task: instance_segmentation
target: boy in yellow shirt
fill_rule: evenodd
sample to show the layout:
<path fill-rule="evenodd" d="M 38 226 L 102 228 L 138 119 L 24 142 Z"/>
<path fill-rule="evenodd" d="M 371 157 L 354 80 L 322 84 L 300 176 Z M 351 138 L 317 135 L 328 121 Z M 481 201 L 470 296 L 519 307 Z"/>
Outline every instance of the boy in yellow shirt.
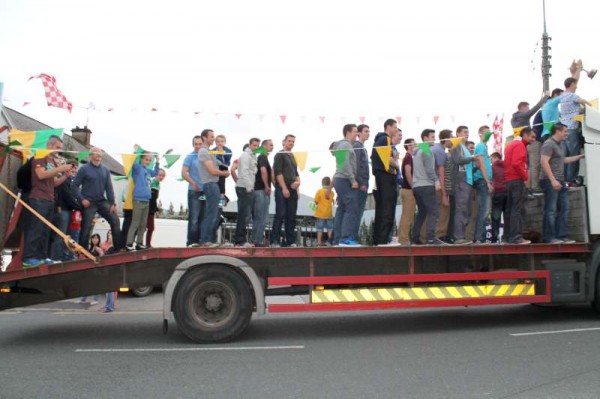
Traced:
<path fill-rule="evenodd" d="M 334 198 L 333 194 L 330 190 L 331 180 L 328 176 L 322 179 L 322 188 L 318 190 L 313 201 L 316 203 L 316 209 L 314 215 L 316 219 L 317 239 L 317 246 L 329 245 L 328 241 L 323 242 L 322 239 L 324 230 L 326 231 L 329 239 L 331 239 L 333 235 L 333 206 Z M 328 192 L 330 192 L 329 199 L 325 198 Z"/>

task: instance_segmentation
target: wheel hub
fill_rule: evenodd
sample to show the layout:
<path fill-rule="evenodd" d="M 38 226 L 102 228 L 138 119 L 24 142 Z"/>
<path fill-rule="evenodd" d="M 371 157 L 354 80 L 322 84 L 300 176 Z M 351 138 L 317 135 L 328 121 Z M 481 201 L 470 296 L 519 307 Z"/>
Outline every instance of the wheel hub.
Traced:
<path fill-rule="evenodd" d="M 205 306 L 208 311 L 212 311 L 213 312 L 218 311 L 221 307 L 223 303 L 223 301 L 219 295 L 215 294 L 210 294 L 212 295 L 207 296 L 205 300 Z"/>

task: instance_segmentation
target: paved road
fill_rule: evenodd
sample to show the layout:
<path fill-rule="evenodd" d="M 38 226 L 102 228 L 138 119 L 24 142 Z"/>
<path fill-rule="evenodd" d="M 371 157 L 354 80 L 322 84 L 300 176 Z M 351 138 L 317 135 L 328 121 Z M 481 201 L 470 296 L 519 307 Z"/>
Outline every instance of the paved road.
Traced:
<path fill-rule="evenodd" d="M 168 335 L 162 336 L 160 308 L 161 295 L 143 299 L 121 297 L 117 313 L 104 314 L 67 301 L 10 312 L 0 312 L 0 344 L 2 365 L 0 369 L 0 398 L 194 398 L 364 398 L 600 398 L 600 318 L 585 306 L 550 309 L 529 306 L 419 310 L 384 312 L 287 315 L 269 315 L 254 319 L 243 337 L 232 344 L 203 346 L 189 342 L 172 324 Z M 544 332 L 536 335 L 513 335 Z"/>

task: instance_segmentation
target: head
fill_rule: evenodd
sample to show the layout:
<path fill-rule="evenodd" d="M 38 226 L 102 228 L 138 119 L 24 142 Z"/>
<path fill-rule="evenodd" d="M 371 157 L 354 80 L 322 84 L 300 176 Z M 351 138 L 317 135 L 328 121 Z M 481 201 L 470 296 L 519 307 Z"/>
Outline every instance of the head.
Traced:
<path fill-rule="evenodd" d="M 577 88 L 577 83 L 578 83 L 577 79 L 570 77 L 566 79 L 565 78 L 564 84 L 565 90 L 569 92 L 575 92 Z"/>
<path fill-rule="evenodd" d="M 355 141 L 358 133 L 357 126 L 354 124 L 345 124 L 343 128 L 343 134 L 344 138 L 352 142 Z"/>
<path fill-rule="evenodd" d="M 91 154 L 90 157 L 90 162 L 96 166 L 100 165 L 100 164 L 102 160 L 102 150 L 98 147 L 94 147 L 90 149 Z"/>
<path fill-rule="evenodd" d="M 466 142 L 468 138 L 469 134 L 469 130 L 467 126 L 462 125 L 456 128 L 456 137 L 460 137 L 463 138 L 463 142 Z"/>
<path fill-rule="evenodd" d="M 551 98 L 554 98 L 559 96 L 565 91 L 559 88 L 555 88 L 552 92 L 551 94 Z"/>
<path fill-rule="evenodd" d="M 568 135 L 568 127 L 565 125 L 561 123 L 558 123 L 554 124 L 551 130 L 551 134 L 553 139 L 559 142 L 565 141 L 567 139 Z"/>
<path fill-rule="evenodd" d="M 297 138 L 293 135 L 290 134 L 286 135 L 282 143 L 284 151 L 291 151 L 293 148 L 295 144 L 295 139 Z"/>
<path fill-rule="evenodd" d="M 264 148 L 270 153 L 272 152 L 274 147 L 271 139 L 267 139 L 262 141 L 261 146 Z"/>
<path fill-rule="evenodd" d="M 404 147 L 407 152 L 408 153 L 413 154 L 415 145 L 415 140 L 411 138 L 409 138 L 404 141 Z"/>
<path fill-rule="evenodd" d="M 91 245 L 93 246 L 97 246 L 101 244 L 101 238 L 99 234 L 97 233 L 95 233 L 91 236 L 90 241 Z"/>
<path fill-rule="evenodd" d="M 369 139 L 370 135 L 370 129 L 368 125 L 362 124 L 357 127 L 358 131 L 358 140 L 364 143 Z"/>
<path fill-rule="evenodd" d="M 490 155 L 490 158 L 492 162 L 496 162 L 502 160 L 502 156 L 499 152 L 495 152 Z"/>
<path fill-rule="evenodd" d="M 521 130 L 520 135 L 521 138 L 523 142 L 527 145 L 535 141 L 536 139 L 536 135 L 532 128 L 528 127 L 526 127 Z"/>
<path fill-rule="evenodd" d="M 448 139 L 452 138 L 452 131 L 448 129 L 443 129 L 445 130 L 440 131 L 439 136 L 438 135 L 441 144 L 446 148 L 451 148 L 452 146 L 452 142 Z"/>
<path fill-rule="evenodd" d="M 384 122 L 384 132 L 388 134 L 390 136 L 398 130 L 397 123 L 397 121 L 393 119 L 389 119 Z"/>
<path fill-rule="evenodd" d="M 66 172 L 68 177 L 73 177 L 76 175 L 78 168 L 78 164 L 76 161 L 75 161 L 68 162 L 71 164 L 71 168 L 70 170 Z"/>
<path fill-rule="evenodd" d="M 519 113 L 520 112 L 528 112 L 530 108 L 529 103 L 527 102 L 520 102 L 517 107 Z"/>
<path fill-rule="evenodd" d="M 474 153 L 475 147 L 475 143 L 471 141 L 467 141 L 466 144 L 466 145 L 468 149 L 472 156 Z"/>
<path fill-rule="evenodd" d="M 193 144 L 194 152 L 196 152 L 197 153 L 200 149 L 202 145 L 202 139 L 200 135 L 197 135 L 193 137 Z"/>
<path fill-rule="evenodd" d="M 215 134 L 214 136 L 214 131 L 210 129 L 206 129 L 202 131 L 200 136 L 202 140 L 203 145 L 208 147 L 209 146 L 213 145 Z"/>
<path fill-rule="evenodd" d="M 48 140 L 46 144 L 46 148 L 48 149 L 57 150 L 61 150 L 63 145 L 63 141 L 59 136 L 55 135 L 51 135 Z"/>
<path fill-rule="evenodd" d="M 215 144 L 218 149 L 222 149 L 225 147 L 226 143 L 226 138 L 224 135 L 220 134 L 215 137 Z"/>
<path fill-rule="evenodd" d="M 249 142 L 249 147 L 251 151 L 253 151 L 257 149 L 259 147 L 260 143 L 260 139 L 258 138 L 251 138 Z"/>
<path fill-rule="evenodd" d="M 166 176 L 166 172 L 165 169 L 161 168 L 160 167 L 158 174 L 157 173 L 156 179 L 158 182 L 162 182 Z"/>
<path fill-rule="evenodd" d="M 391 139 L 392 145 L 396 145 L 402 142 L 402 133 L 399 129 L 392 133 L 390 137 Z"/>
<path fill-rule="evenodd" d="M 147 167 L 151 163 L 153 156 L 150 152 L 146 151 L 144 151 L 141 157 L 140 162 L 142 166 Z"/>
<path fill-rule="evenodd" d="M 425 142 L 432 144 L 435 142 L 435 130 L 431 129 L 424 129 L 421 134 L 421 139 L 424 143 Z"/>
<path fill-rule="evenodd" d="M 322 186 L 329 186 L 331 185 L 331 181 L 330 177 L 327 177 L 327 176 L 322 179 Z"/>

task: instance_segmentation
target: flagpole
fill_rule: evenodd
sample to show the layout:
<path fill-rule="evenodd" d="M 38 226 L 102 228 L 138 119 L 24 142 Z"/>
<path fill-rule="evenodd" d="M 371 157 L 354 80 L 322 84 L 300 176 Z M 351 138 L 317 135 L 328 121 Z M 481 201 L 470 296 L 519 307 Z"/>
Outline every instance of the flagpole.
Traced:
<path fill-rule="evenodd" d="M 547 32 L 546 25 L 546 13 L 545 0 L 542 0 L 543 10 L 543 25 L 542 48 L 542 64 L 541 69 L 543 81 L 543 91 L 546 92 L 550 91 L 549 84 L 549 79 L 551 75 L 550 70 L 551 68 L 549 51 L 551 48 L 549 45 L 549 41 L 552 40 L 549 36 Z"/>

